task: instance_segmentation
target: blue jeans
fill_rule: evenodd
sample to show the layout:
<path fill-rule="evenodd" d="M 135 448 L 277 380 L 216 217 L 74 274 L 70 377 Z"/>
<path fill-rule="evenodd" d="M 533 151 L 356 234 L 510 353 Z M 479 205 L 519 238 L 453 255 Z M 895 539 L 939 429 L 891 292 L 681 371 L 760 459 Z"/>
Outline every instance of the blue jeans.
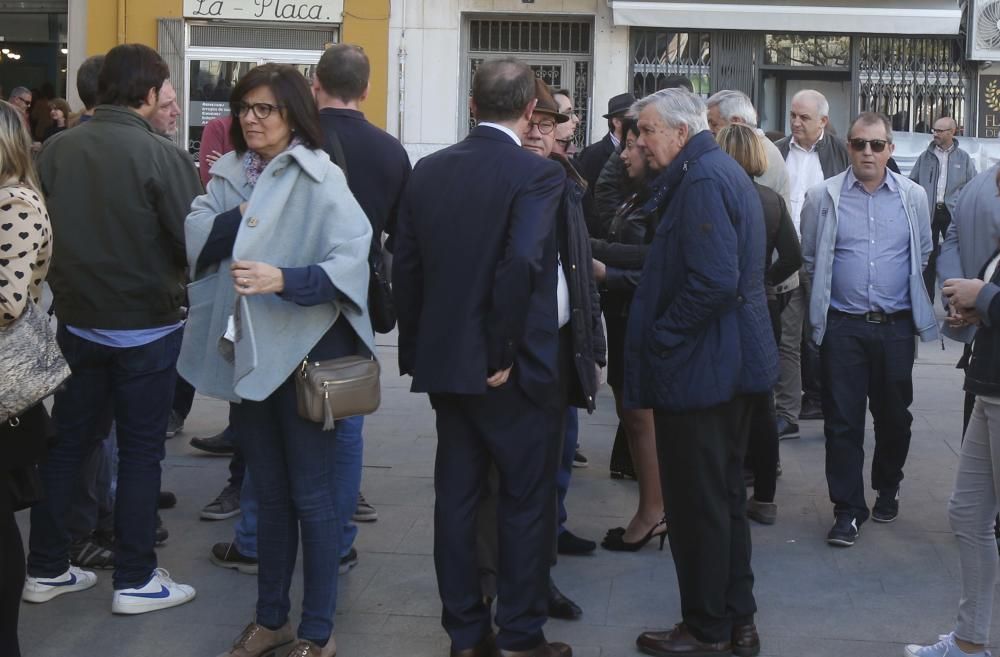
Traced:
<path fill-rule="evenodd" d="M 557 474 L 558 524 L 557 536 L 565 531 L 564 524 L 568 516 L 565 505 L 565 499 L 568 492 L 572 471 L 573 461 L 578 443 L 578 409 L 574 407 L 569 407 L 566 412 L 564 433 L 561 452 Z"/>
<path fill-rule="evenodd" d="M 334 478 L 335 492 L 340 519 L 344 523 L 340 546 L 340 557 L 346 556 L 350 551 L 358 532 L 357 528 L 351 519 L 356 508 L 361 482 L 363 447 L 362 433 L 364 417 L 358 416 L 342 420 L 338 425 L 333 438 L 336 448 L 336 457 L 337 466 Z M 249 477 L 244 475 L 242 483 L 240 500 L 241 514 L 234 531 L 234 540 L 237 549 L 242 555 L 257 558 L 257 518 L 258 508 L 256 495 L 252 486 L 248 483 Z"/>
<path fill-rule="evenodd" d="M 337 594 L 337 583 L 340 554 L 339 546 L 343 524 L 336 494 L 337 450 L 336 434 L 323 431 L 320 425 L 302 419 L 297 412 L 296 393 L 293 379 L 289 378 L 263 402 L 243 401 L 233 411 L 233 425 L 237 442 L 246 459 L 248 475 L 258 502 L 258 525 L 257 552 L 259 564 L 256 622 L 275 630 L 287 622 L 291 605 L 289 595 L 301 531 L 304 566 L 304 595 L 298 637 L 325 645 L 332 633 Z M 352 421 L 337 421 L 336 432 L 352 426 Z"/>
<path fill-rule="evenodd" d="M 149 344 L 130 348 L 107 347 L 81 338 L 60 327 L 57 334 L 58 343 L 73 372 L 65 387 L 55 395 L 54 417 L 59 437 L 40 470 L 46 493 L 45 499 L 32 508 L 27 572 L 34 577 L 57 577 L 68 569 L 70 536 L 65 520 L 86 457 L 95 446 L 97 420 L 110 403 L 114 404 L 119 460 L 114 517 L 116 541 L 116 567 L 113 578 L 114 589 L 138 587 L 146 582 L 158 564 L 154 550 L 155 519 L 161 476 L 160 462 L 165 455 L 164 440 L 176 376 L 175 368 L 183 333 L 178 330 Z"/>

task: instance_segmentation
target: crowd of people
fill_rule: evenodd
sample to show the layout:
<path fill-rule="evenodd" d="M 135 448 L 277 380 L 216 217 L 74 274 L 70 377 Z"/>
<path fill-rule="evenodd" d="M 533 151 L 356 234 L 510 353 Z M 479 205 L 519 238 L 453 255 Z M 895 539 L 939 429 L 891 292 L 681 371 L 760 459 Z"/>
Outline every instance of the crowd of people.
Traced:
<path fill-rule="evenodd" d="M 577 619 L 584 612 L 552 579 L 557 558 L 596 551 L 598 543 L 569 531 L 566 504 L 573 466 L 581 464 L 578 411 L 613 403 L 620 422 L 610 474 L 637 480 L 638 505 L 624 527 L 609 528 L 599 545 L 612 552 L 670 543 L 683 617 L 672 629 L 642 632 L 635 645 L 649 655 L 759 655 L 749 522 L 778 522 L 779 442 L 799 438 L 799 419 L 823 419 L 832 524 L 825 541 L 838 548 L 855 545 L 862 523 L 895 521 L 910 439 L 915 343 L 939 338 L 934 292 L 941 289 L 944 334 L 965 344 L 966 427 L 949 514 L 959 545 L 963 589 L 955 629 L 933 644 L 907 646 L 907 657 L 985 656 L 999 558 L 994 529 L 1000 486 L 1000 352 L 993 344 L 1000 321 L 1000 168 L 977 174 L 948 116 L 935 121 L 933 139 L 907 178 L 893 169 L 893 126 L 883 114 L 861 112 L 841 139 L 829 127 L 829 104 L 818 90 L 799 91 L 790 102 L 791 135 L 773 141 L 760 130 L 752 99 L 739 91 L 722 89 L 704 101 L 681 76 L 643 99 L 620 93 L 608 102 L 608 134 L 577 154 L 572 138 L 579 123 L 571 91 L 548 88 L 525 62 L 510 58 L 484 61 L 473 78 L 471 105 L 477 124 L 466 139 L 412 164 L 399 142 L 364 119 L 371 67 L 362 49 L 343 43 L 326 49 L 311 81 L 290 65 L 262 64 L 233 81 L 229 114 L 206 124 L 197 164 L 171 141 L 180 112 L 166 63 L 145 45 L 125 44 L 84 62 L 76 78 L 86 110 L 78 119 L 56 98 L 39 142 L 31 91 L 20 87 L 0 107 L 0 355 L 19 365 L 10 375 L 24 381 L 67 363 L 71 373 L 55 393 L 50 416 L 41 396 L 14 410 L 0 397 L 0 436 L 8 446 L 0 490 L 0 652 L 16 657 L 19 602 L 41 603 L 96 585 L 96 569 L 112 569 L 113 614 L 143 614 L 188 603 L 197 593 L 160 567 L 154 547 L 167 538 L 157 510 L 177 503 L 160 485 L 165 440 L 181 432 L 196 393 L 230 402 L 227 428 L 190 444 L 230 458 L 230 479 L 200 515 L 212 521 L 239 516 L 232 539 L 205 550 L 214 564 L 257 576 L 258 594 L 251 622 L 220 657 L 333 657 L 338 578 L 358 563 L 355 522 L 378 518 L 361 493 L 364 415 L 333 410 L 367 401 L 353 379 L 337 379 L 335 367 L 364 367 L 377 358 L 373 334 L 398 328 L 398 371 L 430 399 L 436 419 L 434 563 L 452 657 L 569 657 L 573 648 L 544 638 L 546 618 Z M 866 405 L 875 421 L 870 508 L 863 475 Z M 301 618 L 292 625 L 290 589 L 300 544 L 304 561 Z M 37 309 L 47 284 L 57 327 L 53 342 Z M 27 556 L 13 512 L 31 506 Z M 14 360 L 32 330 L 39 358 Z M 309 378 L 325 366 L 332 372 L 317 393 Z M 614 399 L 598 400 L 602 367 Z"/>

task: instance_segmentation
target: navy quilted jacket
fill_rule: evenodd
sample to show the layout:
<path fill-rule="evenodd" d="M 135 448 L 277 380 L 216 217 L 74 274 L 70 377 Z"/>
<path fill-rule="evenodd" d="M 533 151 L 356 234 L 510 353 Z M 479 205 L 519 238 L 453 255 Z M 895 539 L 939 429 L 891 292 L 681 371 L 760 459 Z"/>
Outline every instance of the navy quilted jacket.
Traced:
<path fill-rule="evenodd" d="M 630 311 L 625 349 L 626 366 L 625 401 L 627 408 L 650 408 L 671 412 L 683 412 L 710 408 L 742 394 L 770 391 L 777 379 L 778 356 L 766 304 L 764 277 L 765 228 L 761 203 L 752 182 L 743 169 L 717 146 L 710 132 L 705 131 L 693 136 L 674 160 L 653 183 L 653 193 L 647 208 L 662 213 Z"/>

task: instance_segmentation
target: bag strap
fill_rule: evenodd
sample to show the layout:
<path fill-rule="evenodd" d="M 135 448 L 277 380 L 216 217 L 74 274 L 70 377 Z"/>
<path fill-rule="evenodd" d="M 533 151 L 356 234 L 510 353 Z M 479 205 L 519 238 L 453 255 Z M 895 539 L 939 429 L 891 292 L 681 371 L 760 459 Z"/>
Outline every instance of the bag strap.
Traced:
<path fill-rule="evenodd" d="M 348 168 L 346 155 L 341 141 L 337 132 L 332 126 L 323 126 L 329 129 L 325 131 L 327 138 L 327 147 L 324 149 L 335 163 L 341 168 L 345 176 L 349 182 Z"/>

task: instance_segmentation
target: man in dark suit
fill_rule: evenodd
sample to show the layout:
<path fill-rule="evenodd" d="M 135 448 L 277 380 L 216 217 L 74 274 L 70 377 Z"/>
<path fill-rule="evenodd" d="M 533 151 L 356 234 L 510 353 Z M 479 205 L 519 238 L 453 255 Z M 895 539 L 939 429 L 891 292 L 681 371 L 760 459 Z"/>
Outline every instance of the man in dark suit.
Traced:
<path fill-rule="evenodd" d="M 522 149 L 520 141 L 536 104 L 534 75 L 529 66 L 513 58 L 483 62 L 474 78 L 471 110 L 480 124 L 460 143 L 420 160 L 403 196 L 396 237 L 393 279 L 399 322 L 399 363 L 401 373 L 413 375 L 412 391 L 429 393 L 437 418 L 438 446 L 435 471 L 435 565 L 443 606 L 442 623 L 452 640 L 452 656 L 475 657 L 494 654 L 490 615 L 481 593 L 476 550 L 477 512 L 491 462 L 499 472 L 498 530 L 499 556 L 495 646 L 503 656 L 548 657 L 572 655 L 568 645 L 546 643 L 542 628 L 546 620 L 550 559 L 554 542 L 555 480 L 560 419 L 556 217 L 566 177 L 561 166 Z"/>

